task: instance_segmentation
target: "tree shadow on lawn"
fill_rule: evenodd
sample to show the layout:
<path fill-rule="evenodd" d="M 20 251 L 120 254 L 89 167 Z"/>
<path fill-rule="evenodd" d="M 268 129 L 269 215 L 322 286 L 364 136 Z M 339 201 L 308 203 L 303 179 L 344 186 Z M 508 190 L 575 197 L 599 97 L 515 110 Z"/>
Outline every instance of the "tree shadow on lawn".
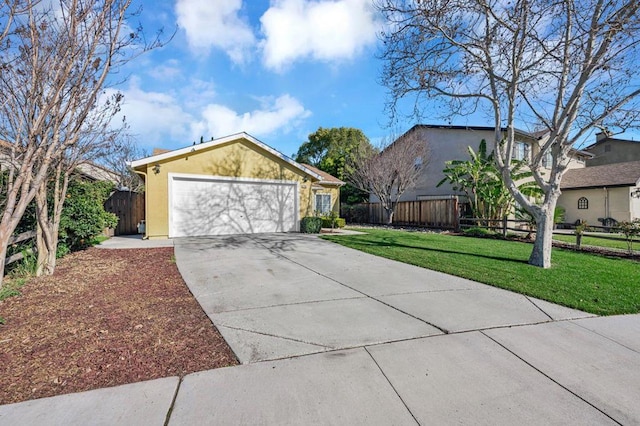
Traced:
<path fill-rule="evenodd" d="M 459 255 L 464 256 L 480 257 L 492 260 L 504 261 L 522 264 L 528 264 L 528 260 L 517 259 L 505 257 L 488 255 L 475 252 L 467 252 L 437 248 L 416 246 L 394 242 L 387 241 L 385 242 L 377 242 L 357 240 L 357 245 L 376 247 L 390 247 L 410 249 Z"/>

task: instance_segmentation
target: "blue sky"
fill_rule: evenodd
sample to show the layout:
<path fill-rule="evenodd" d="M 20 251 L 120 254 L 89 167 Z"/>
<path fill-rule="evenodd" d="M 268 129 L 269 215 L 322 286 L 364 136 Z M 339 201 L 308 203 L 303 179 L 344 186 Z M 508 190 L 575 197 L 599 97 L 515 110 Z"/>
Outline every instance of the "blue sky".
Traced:
<path fill-rule="evenodd" d="M 369 0 L 310 1 L 306 0 L 143 0 L 140 20 L 149 36 L 163 26 L 167 34 L 178 28 L 173 40 L 164 47 L 147 53 L 135 59 L 124 71 L 129 79 L 117 87 L 126 96 L 123 111 L 140 146 L 147 150 L 156 147 L 171 149 L 187 146 L 203 136 L 205 140 L 245 131 L 287 155 L 293 155 L 303 141 L 319 127 L 357 127 L 375 142 L 391 133 L 387 127 L 388 119 L 384 109 L 386 88 L 379 84 L 381 61 L 376 58 L 381 27 Z M 406 131 L 413 123 L 400 124 L 400 131 Z"/>
<path fill-rule="evenodd" d="M 416 122 L 410 119 L 398 122 L 392 130 L 388 128 L 389 119 L 385 111 L 386 89 L 380 83 L 379 34 L 383 25 L 372 6 L 373 0 L 138 0 L 143 8 L 139 20 L 150 38 L 161 27 L 169 35 L 177 28 L 174 39 L 164 47 L 148 52 L 132 61 L 116 78 L 127 77 L 126 81 L 116 87 L 126 95 L 122 110 L 140 146 L 148 153 L 153 147 L 175 149 L 187 146 L 202 137 L 206 140 L 244 131 L 287 155 L 293 155 L 310 134 L 320 127 L 358 127 L 375 143 L 408 130 Z M 454 117 L 450 125 L 486 125 L 491 123 L 479 114 L 469 117 Z M 443 124 L 441 120 L 425 118 L 424 123 Z M 585 143 L 594 141 L 591 135 Z"/>

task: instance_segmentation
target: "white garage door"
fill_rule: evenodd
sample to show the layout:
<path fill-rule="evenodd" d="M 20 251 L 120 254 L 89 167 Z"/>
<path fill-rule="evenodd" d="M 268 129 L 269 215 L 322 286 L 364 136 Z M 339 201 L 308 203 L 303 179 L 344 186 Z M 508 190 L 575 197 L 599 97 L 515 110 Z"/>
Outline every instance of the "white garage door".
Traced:
<path fill-rule="evenodd" d="M 169 237 L 220 235 L 271 232 L 283 232 L 296 231 L 297 217 L 297 183 L 287 181 L 270 181 L 200 176 L 169 175 Z"/>

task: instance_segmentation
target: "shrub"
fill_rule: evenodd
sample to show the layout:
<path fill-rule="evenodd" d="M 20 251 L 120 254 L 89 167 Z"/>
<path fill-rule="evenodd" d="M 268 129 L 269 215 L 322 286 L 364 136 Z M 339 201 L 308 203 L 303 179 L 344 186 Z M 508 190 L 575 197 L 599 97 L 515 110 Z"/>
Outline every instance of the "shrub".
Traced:
<path fill-rule="evenodd" d="M 500 236 L 500 234 L 488 229 L 479 227 L 474 227 L 463 230 L 463 234 L 466 236 L 479 237 L 487 237 L 496 238 Z"/>
<path fill-rule="evenodd" d="M 61 219 L 60 228 L 59 243 L 72 251 L 90 246 L 92 238 L 100 234 L 105 228 L 116 227 L 118 218 L 115 214 L 104 211 L 104 203 L 110 195 L 114 185 L 107 182 L 93 182 L 73 181 L 69 185 Z M 67 250 L 62 248 L 59 254 L 63 254 Z"/>
<path fill-rule="evenodd" d="M 632 221 L 623 221 L 617 223 L 617 230 L 625 235 L 626 240 L 629 254 L 633 254 L 633 246 L 634 238 L 640 235 L 640 219 L 635 219 Z"/>
<path fill-rule="evenodd" d="M 322 220 L 322 227 L 325 228 L 332 228 L 332 221 L 333 219 L 329 217 L 323 217 Z M 335 224 L 333 227 L 339 228 L 343 228 L 346 224 L 346 220 L 343 218 L 336 217 L 338 218 L 335 218 Z"/>
<path fill-rule="evenodd" d="M 367 205 L 358 204 L 356 205 L 341 205 L 341 216 L 343 216 L 347 222 L 352 223 L 368 223 L 368 209 Z"/>
<path fill-rule="evenodd" d="M 320 217 L 308 216 L 301 219 L 301 233 L 319 233 L 322 227 L 323 219 Z"/>

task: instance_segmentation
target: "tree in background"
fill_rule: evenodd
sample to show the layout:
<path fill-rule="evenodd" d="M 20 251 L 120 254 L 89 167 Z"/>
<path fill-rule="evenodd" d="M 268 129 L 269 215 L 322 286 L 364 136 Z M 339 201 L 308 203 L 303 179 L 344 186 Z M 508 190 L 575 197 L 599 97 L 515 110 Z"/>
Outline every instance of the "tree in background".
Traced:
<path fill-rule="evenodd" d="M 9 240 L 30 202 L 38 196 L 39 248 L 43 249 L 43 262 L 55 255 L 57 241 L 56 228 L 61 216 L 61 208 L 66 196 L 68 174 L 85 154 L 97 152 L 94 142 L 101 143 L 110 139 L 104 132 L 110 119 L 118 110 L 122 98 L 121 94 L 105 95 L 109 75 L 144 51 L 161 45 L 157 38 L 147 44 L 139 27 L 128 25 L 130 0 L 62 0 L 40 3 L 33 0 L 0 3 L 0 15 L 6 25 L 0 51 L 0 138 L 8 143 L 2 147 L 2 167 L 9 172 L 4 186 L 3 209 L 0 219 L 0 279 L 4 273 L 4 263 Z M 49 207 L 46 194 L 49 181 L 54 181 L 55 199 L 60 205 Z M 42 273 L 51 273 L 56 261 L 51 265 L 42 265 Z"/>
<path fill-rule="evenodd" d="M 572 157 L 572 149 L 595 129 L 625 130 L 638 124 L 640 112 L 638 97 L 640 90 L 637 74 L 640 39 L 640 3 L 636 0 L 516 0 L 509 2 L 478 0 L 379 0 L 377 6 L 388 21 L 383 35 L 385 64 L 382 79 L 391 92 L 390 111 L 394 116 L 399 101 L 407 96 L 414 96 L 416 116 L 428 105 L 430 115 L 438 105 L 444 108 L 443 119 L 484 110 L 495 129 L 492 143 L 499 172 L 515 200 L 535 218 L 537 231 L 529 264 L 547 268 L 551 266 L 553 215 L 560 192 L 560 183 Z M 518 163 L 513 160 L 517 124 L 539 122 L 547 133 L 539 142 L 540 150 L 528 163 L 534 179 L 544 194 L 539 204 L 528 199 L 510 175 Z M 543 161 L 551 156 L 550 171 L 545 172 Z"/>
<path fill-rule="evenodd" d="M 399 202 L 404 192 L 415 184 L 423 169 L 428 164 L 428 148 L 426 142 L 414 133 L 406 134 L 380 149 L 369 146 L 364 146 L 349 157 L 347 181 L 357 188 L 374 195 L 379 199 L 386 214 L 387 224 L 391 224 L 397 203 Z"/>
<path fill-rule="evenodd" d="M 150 154 L 141 149 L 130 135 L 123 133 L 115 140 L 114 148 L 106 155 L 98 159 L 98 162 L 114 172 L 118 177 L 120 190 L 126 190 L 134 192 L 144 192 L 144 183 L 140 176 L 132 170 L 130 166 L 128 165 L 131 161 L 149 156 Z"/>
<path fill-rule="evenodd" d="M 446 162 L 446 167 L 443 171 L 445 178 L 438 183 L 438 187 L 447 182 L 451 184 L 453 189 L 464 193 L 470 204 L 473 217 L 485 220 L 485 225 L 490 225 L 490 221 L 500 220 L 507 215 L 513 212 L 515 200 L 505 185 L 496 165 L 493 151 L 487 155 L 487 142 L 483 138 L 476 153 L 471 147 L 467 148 L 470 158 L 466 160 L 454 160 Z M 532 173 L 524 169 L 525 163 L 521 161 L 518 167 L 514 167 L 512 171 L 512 179 L 518 183 L 518 187 L 521 192 L 529 197 L 537 197 L 543 194 L 532 178 Z"/>
<path fill-rule="evenodd" d="M 309 164 L 344 181 L 348 175 L 349 159 L 357 150 L 361 151 L 371 147 L 370 141 L 360 129 L 343 127 L 337 128 L 324 128 L 320 127 L 317 131 L 309 135 L 308 140 L 302 144 L 294 158 L 297 162 Z M 347 183 L 340 191 L 342 203 L 351 204 L 362 202 L 368 198 L 368 193 L 360 190 Z"/>

